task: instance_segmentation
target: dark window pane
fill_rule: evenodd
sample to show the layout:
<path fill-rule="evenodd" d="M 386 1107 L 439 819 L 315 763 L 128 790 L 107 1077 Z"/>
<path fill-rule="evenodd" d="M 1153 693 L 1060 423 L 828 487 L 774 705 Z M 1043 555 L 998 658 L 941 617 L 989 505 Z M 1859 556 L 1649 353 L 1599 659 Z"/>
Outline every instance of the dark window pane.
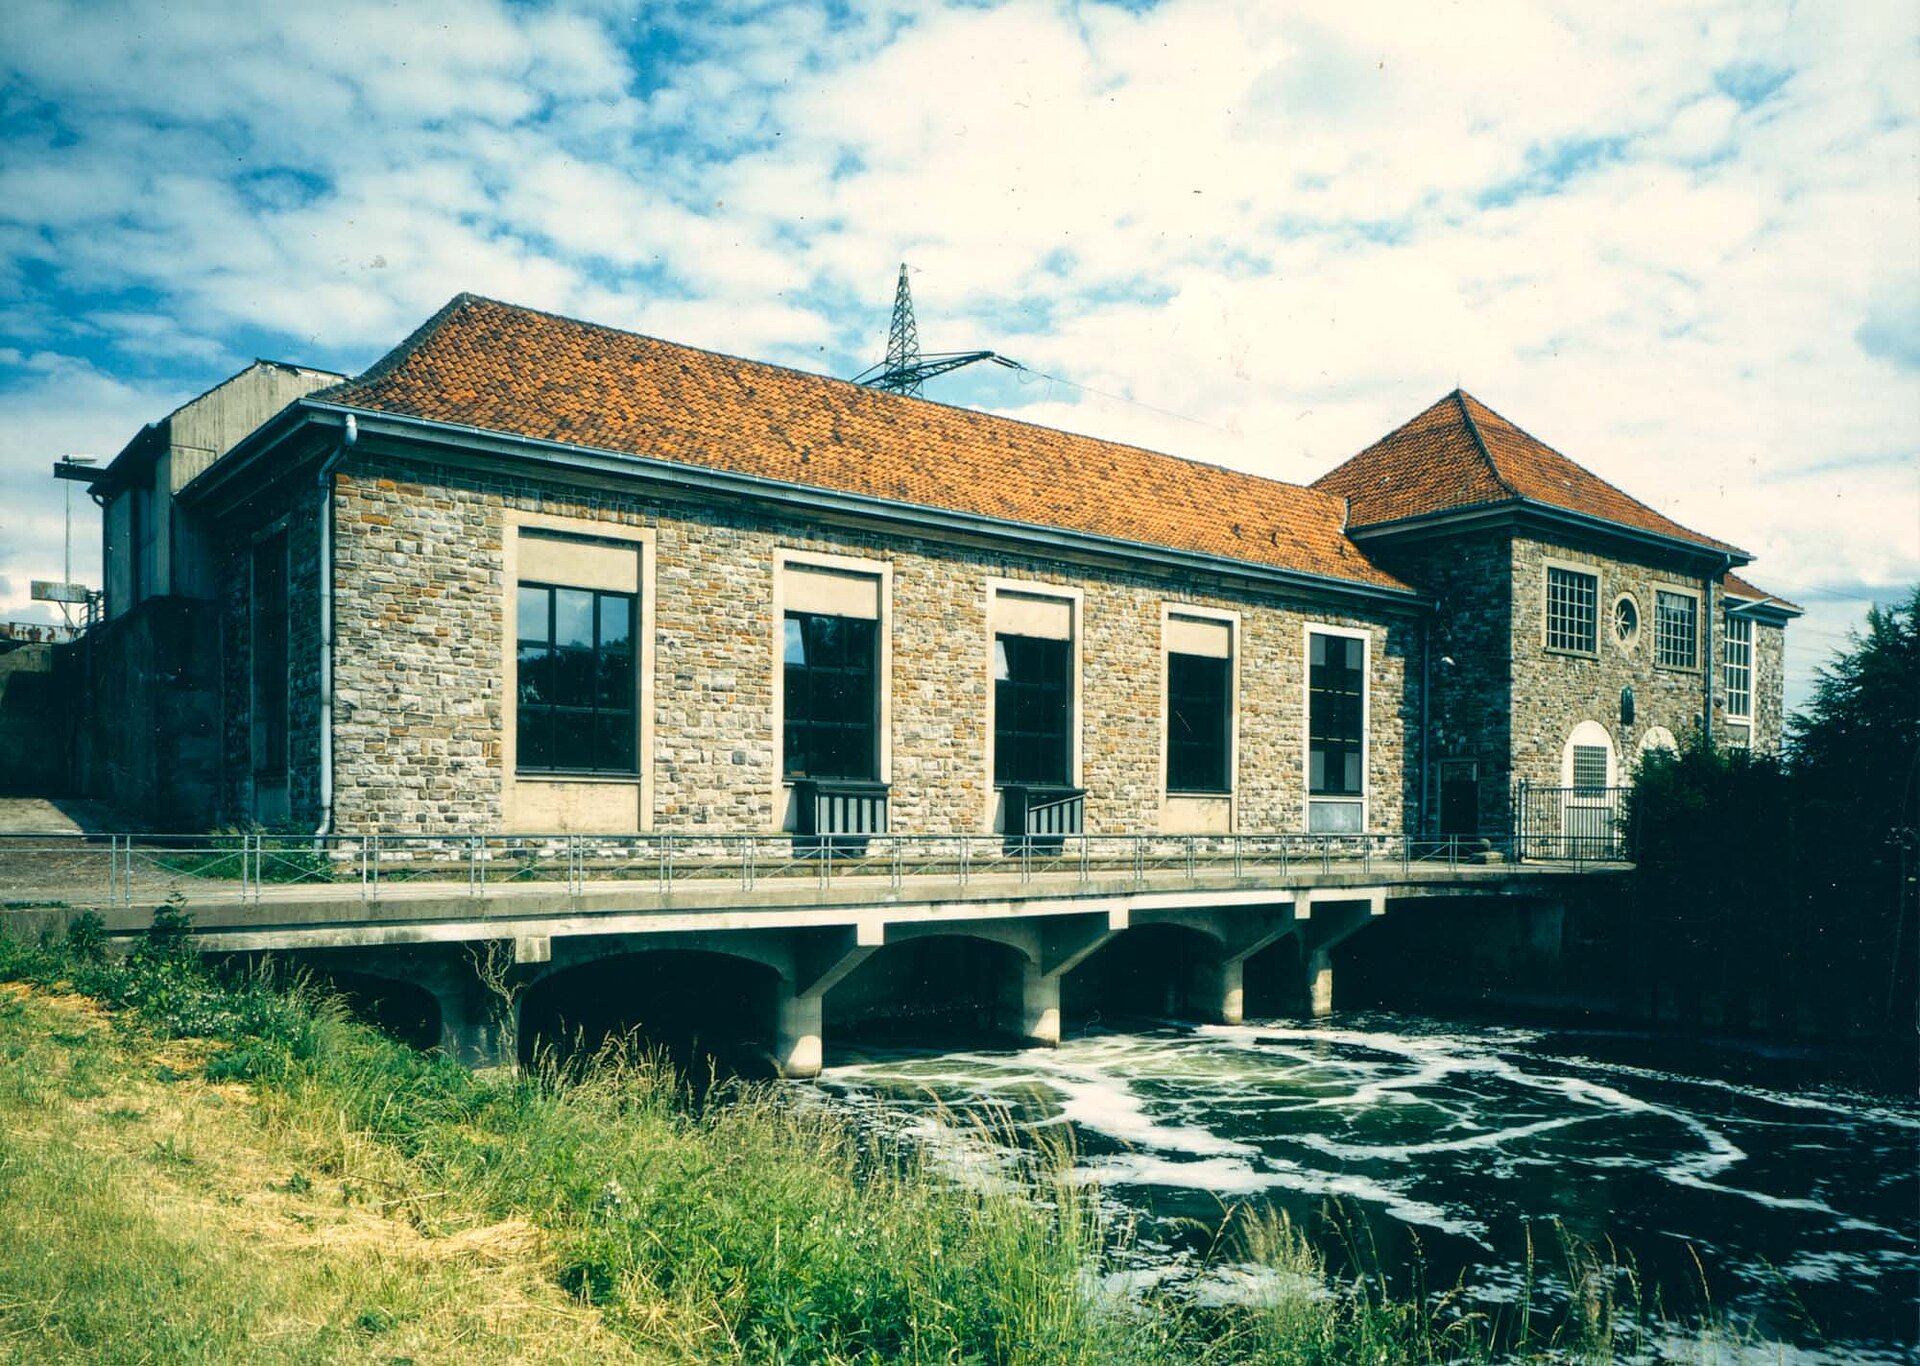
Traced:
<path fill-rule="evenodd" d="M 517 749 L 519 766 L 526 768 L 549 768 L 553 766 L 552 753 L 552 713 L 544 707 L 521 707 L 518 712 L 517 725 Z"/>
<path fill-rule="evenodd" d="M 611 770 L 630 770 L 635 767 L 634 740 L 634 719 L 631 713 L 603 713 L 597 716 L 597 768 Z"/>
<path fill-rule="evenodd" d="M 1310 794 L 1359 797 L 1365 789 L 1362 762 L 1365 689 L 1365 648 L 1363 639 L 1317 634 L 1310 635 L 1309 663 L 1308 780 Z"/>
<path fill-rule="evenodd" d="M 1168 786 L 1171 791 L 1227 791 L 1228 766 L 1231 712 L 1229 660 L 1175 653 L 1168 655 Z"/>
<path fill-rule="evenodd" d="M 551 659 L 545 643 L 536 644 L 522 643 L 518 652 L 517 676 L 519 700 L 522 704 L 550 703 L 552 699 Z"/>
<path fill-rule="evenodd" d="M 593 714 L 589 711 L 557 710 L 553 713 L 553 766 L 558 769 L 574 771 L 590 771 L 594 766 Z"/>
<path fill-rule="evenodd" d="M 876 652 L 877 625 L 874 621 L 806 613 L 790 613 L 783 626 L 784 681 L 783 700 L 783 767 L 788 776 L 870 779 L 875 776 L 877 747 Z"/>
<path fill-rule="evenodd" d="M 559 706 L 592 708 L 594 700 L 594 673 L 595 655 L 591 649 L 563 649 L 556 650 L 553 689 L 553 702 Z"/>
<path fill-rule="evenodd" d="M 632 595 L 521 583 L 516 613 L 520 644 L 517 655 L 518 728 L 516 765 L 529 770 L 633 773 L 637 765 L 637 650 L 634 638 L 635 600 Z"/>
<path fill-rule="evenodd" d="M 604 648 L 597 654 L 598 676 L 596 703 L 601 709 L 631 716 L 635 706 L 635 673 L 633 652 L 622 643 L 622 648 Z"/>
<path fill-rule="evenodd" d="M 1071 709 L 1070 642 L 1000 634 L 995 641 L 995 779 L 1001 783 L 1066 783 L 1069 769 Z"/>

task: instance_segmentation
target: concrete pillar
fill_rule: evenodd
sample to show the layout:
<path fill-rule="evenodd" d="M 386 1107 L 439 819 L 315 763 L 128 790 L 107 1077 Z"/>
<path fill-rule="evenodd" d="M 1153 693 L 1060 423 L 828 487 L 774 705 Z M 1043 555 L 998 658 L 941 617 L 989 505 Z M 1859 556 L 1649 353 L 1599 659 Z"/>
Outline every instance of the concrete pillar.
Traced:
<path fill-rule="evenodd" d="M 1062 973 L 1043 973 L 1032 963 L 1026 961 L 1023 965 L 1021 1035 L 1029 1044 L 1056 1048 L 1061 1038 L 1060 991 Z"/>
<path fill-rule="evenodd" d="M 1307 999 L 1310 1015 L 1317 1019 L 1329 1017 L 1333 1011 L 1333 973 L 1330 949 L 1316 948 L 1307 953 L 1306 974 Z"/>
<path fill-rule="evenodd" d="M 783 978 L 777 987 L 775 1061 L 781 1075 L 793 1079 L 818 1077 L 823 1063 L 822 1021 L 824 993 L 798 993 Z"/>
<path fill-rule="evenodd" d="M 1220 971 L 1219 1014 L 1220 1022 L 1229 1025 L 1238 1025 L 1244 1022 L 1244 958 L 1235 957 L 1223 960 Z"/>
<path fill-rule="evenodd" d="M 454 1059 L 471 1068 L 518 1065 L 518 998 L 510 1005 L 487 992 L 477 980 L 462 982 L 452 972 L 437 980 L 420 982 L 436 997 L 441 1013 L 441 1049 Z"/>

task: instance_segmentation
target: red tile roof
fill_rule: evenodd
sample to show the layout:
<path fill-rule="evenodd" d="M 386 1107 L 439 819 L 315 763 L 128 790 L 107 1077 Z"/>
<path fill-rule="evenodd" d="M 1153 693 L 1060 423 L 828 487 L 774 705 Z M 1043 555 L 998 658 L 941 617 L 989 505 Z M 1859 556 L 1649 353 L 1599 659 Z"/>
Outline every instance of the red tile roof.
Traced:
<path fill-rule="evenodd" d="M 1556 451 L 1458 389 L 1315 482 L 1312 487 L 1351 499 L 1350 526 L 1362 527 L 1455 510 L 1523 501 L 1544 504 L 1634 529 L 1743 555 L 1738 548 L 1679 525 Z"/>
<path fill-rule="evenodd" d="M 766 479 L 1197 553 L 1389 589 L 1406 587 L 1369 560 L 1343 533 L 1344 505 L 1335 495 L 1202 463 L 715 353 L 463 294 L 362 375 L 313 396 L 331 403 L 749 475 Z"/>

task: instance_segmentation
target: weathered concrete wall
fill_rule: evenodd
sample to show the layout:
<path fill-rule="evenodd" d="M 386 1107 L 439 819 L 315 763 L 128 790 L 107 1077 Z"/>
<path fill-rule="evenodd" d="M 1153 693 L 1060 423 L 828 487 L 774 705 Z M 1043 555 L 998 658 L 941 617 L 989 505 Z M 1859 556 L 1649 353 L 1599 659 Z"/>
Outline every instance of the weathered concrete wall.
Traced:
<path fill-rule="evenodd" d="M 84 690 L 88 712 L 79 723 L 79 786 L 86 795 L 105 800 L 168 832 L 199 832 L 215 825 L 220 813 L 223 764 L 220 691 L 221 625 L 213 605 L 188 598 L 150 598 L 137 608 L 90 632 L 85 640 L 71 647 L 77 672 L 91 677 Z"/>
<path fill-rule="evenodd" d="M 253 506 L 250 517 L 225 528 L 217 546 L 218 609 L 223 641 L 220 655 L 223 708 L 223 767 L 220 809 L 223 822 L 247 825 L 269 814 L 256 799 L 251 744 L 251 686 L 252 640 L 250 560 L 255 535 L 283 525 L 288 539 L 288 643 L 290 684 L 288 705 L 289 787 L 286 816 L 269 822 L 310 830 L 320 818 L 319 765 L 320 739 L 319 713 L 320 655 L 318 490 L 310 479 L 283 482 Z"/>
<path fill-rule="evenodd" d="M 56 661 L 62 646 L 0 639 L 0 794 L 62 795 L 70 791 L 70 750 L 72 722 Z"/>
<path fill-rule="evenodd" d="M 1418 629 L 1413 620 L 1311 609 L 1278 597 L 1187 592 L 1151 576 L 1072 568 L 1029 557 L 787 521 L 763 512 L 545 489 L 533 484 L 423 468 L 400 480 L 375 472 L 365 451 L 341 474 L 336 501 L 336 815 L 342 828 L 497 828 L 501 815 L 505 634 L 511 618 L 502 555 L 508 509 L 653 530 L 655 538 L 653 824 L 656 829 L 768 830 L 775 822 L 773 559 L 780 549 L 884 559 L 891 567 L 892 823 L 900 830 L 977 831 L 987 827 L 990 779 L 986 764 L 991 645 L 987 624 L 989 578 L 1041 580 L 1084 590 L 1080 731 L 1090 830 L 1157 829 L 1162 793 L 1162 609 L 1169 601 L 1241 611 L 1238 823 L 1243 829 L 1304 830 L 1305 625 L 1310 621 L 1365 629 L 1370 637 L 1369 829 L 1399 830 L 1416 770 L 1407 749 L 1418 728 Z"/>

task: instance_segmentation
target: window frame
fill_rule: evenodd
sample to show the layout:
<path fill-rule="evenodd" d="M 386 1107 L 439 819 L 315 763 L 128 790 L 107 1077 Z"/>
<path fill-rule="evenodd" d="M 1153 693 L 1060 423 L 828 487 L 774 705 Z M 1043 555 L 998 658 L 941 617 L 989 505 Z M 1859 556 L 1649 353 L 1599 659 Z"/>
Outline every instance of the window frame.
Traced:
<path fill-rule="evenodd" d="M 1084 657 L 1084 589 L 1079 586 L 1044 580 L 987 576 L 982 585 L 983 626 L 980 665 L 984 682 L 986 710 L 983 762 L 983 830 L 994 831 L 999 813 L 1002 787 L 996 780 L 998 715 L 995 658 L 999 601 L 1002 596 L 1048 600 L 1065 605 L 1069 614 L 1069 662 L 1066 785 L 1083 787 L 1085 690 Z"/>
<path fill-rule="evenodd" d="M 1700 590 L 1673 583 L 1655 581 L 1652 585 L 1653 609 L 1651 659 L 1655 669 L 1683 673 L 1698 673 L 1701 669 L 1701 623 L 1703 619 Z M 1689 662 L 1683 664 L 1670 661 L 1666 656 L 1667 633 L 1664 628 L 1664 601 L 1666 597 L 1685 599 L 1692 604 L 1692 627 L 1689 637 Z"/>
<path fill-rule="evenodd" d="M 1753 724 L 1757 675 L 1757 635 L 1753 618 L 1730 610 L 1725 615 L 1722 662 L 1725 678 L 1725 719 L 1731 724 L 1749 727 Z M 1737 663 L 1733 657 L 1736 644 L 1743 646 L 1745 658 Z M 1736 711 L 1734 700 L 1737 692 L 1744 697 L 1744 708 Z M 1742 687 L 1736 691 L 1734 681 L 1737 671 L 1743 675 Z M 1744 639 L 1736 640 L 1736 627 L 1744 628 Z"/>
<path fill-rule="evenodd" d="M 1598 566 L 1551 559 L 1544 562 L 1542 577 L 1542 613 L 1540 638 L 1542 649 L 1549 653 L 1589 659 L 1597 658 L 1600 650 L 1602 583 Z M 1554 578 L 1557 573 L 1589 580 L 1591 587 L 1588 603 L 1587 637 L 1591 643 L 1583 647 L 1555 644 L 1553 626 Z M 1611 634 L 1611 622 L 1607 632 Z"/>
<path fill-rule="evenodd" d="M 892 784 L 893 653 L 892 642 L 893 565 L 891 561 L 784 546 L 775 547 L 771 560 L 771 617 L 768 637 L 771 711 L 769 719 L 772 743 L 768 794 L 774 831 L 793 829 L 795 780 L 785 775 L 785 671 L 784 654 L 789 568 L 800 571 L 818 570 L 855 579 L 872 579 L 876 598 L 875 659 L 876 712 L 874 781 Z"/>
<path fill-rule="evenodd" d="M 1241 695 L 1240 677 L 1241 615 L 1236 611 L 1170 601 L 1161 605 L 1161 797 L 1164 805 L 1168 800 L 1232 801 L 1237 794 Z M 1173 783 L 1173 736 L 1172 657 L 1186 652 L 1173 650 L 1170 640 L 1175 624 L 1183 621 L 1226 628 L 1229 650 L 1224 660 L 1226 688 L 1223 743 L 1224 788 L 1175 787 Z"/>
<path fill-rule="evenodd" d="M 536 579 L 518 579 L 514 585 L 514 640 L 516 661 L 512 705 L 515 709 L 516 723 L 512 766 L 516 777 L 533 779 L 638 778 L 643 759 L 640 743 L 640 716 L 647 700 L 640 684 L 640 594 Z M 526 747 L 521 715 L 519 648 L 523 641 L 517 623 L 528 590 L 544 593 L 547 599 L 547 629 L 546 648 L 551 656 L 557 654 L 558 594 L 563 592 L 588 594 L 591 602 L 593 672 L 598 675 L 600 658 L 605 652 L 599 641 L 603 624 L 602 601 L 621 598 L 626 604 L 627 653 L 631 669 L 633 691 L 629 707 L 620 711 L 631 716 L 631 763 L 626 767 L 589 765 L 585 767 L 527 764 L 522 757 Z M 551 715 L 584 713 L 596 724 L 603 711 L 597 697 L 597 681 L 595 702 L 585 707 L 548 702 L 533 705 Z M 605 708 L 605 714 L 616 714 L 614 708 Z"/>
<path fill-rule="evenodd" d="M 1300 767 L 1303 830 L 1313 834 L 1312 814 L 1315 803 L 1355 805 L 1359 808 L 1359 833 L 1369 831 L 1372 789 L 1370 766 L 1372 749 L 1371 730 L 1373 630 L 1313 621 L 1302 623 Z M 1312 637 L 1317 634 L 1361 641 L 1360 790 L 1358 796 L 1339 794 L 1314 794 L 1311 781 L 1313 684 L 1312 679 Z"/>
<path fill-rule="evenodd" d="M 869 782 L 878 780 L 880 710 L 879 699 L 880 653 L 881 645 L 878 618 L 857 617 L 788 608 L 781 613 L 782 638 L 781 675 L 781 751 L 778 760 L 783 781 Z M 815 713 L 797 721 L 791 713 L 793 670 L 797 668 L 807 671 L 811 701 L 812 676 L 864 677 L 866 691 L 864 720 L 826 719 Z M 863 726 L 866 730 L 866 762 L 861 772 L 829 772 L 809 764 L 800 772 L 789 771 L 786 752 L 798 728 L 811 732 L 836 731 L 846 734 Z M 864 668 L 855 667 L 854 651 L 846 650 L 844 660 L 828 664 L 807 659 L 797 665 L 786 657 L 788 623 L 799 623 L 804 655 L 812 652 L 808 645 L 820 643 L 810 635 L 810 623 L 860 623 L 868 635 Z"/>
<path fill-rule="evenodd" d="M 650 526 L 596 517 L 507 509 L 503 515 L 500 590 L 502 710 L 500 758 L 488 768 L 499 775 L 503 827 L 544 833 L 553 828 L 552 803 L 571 799 L 564 794 L 591 788 L 631 788 L 636 802 L 631 826 L 624 815 L 615 831 L 654 829 L 655 750 L 656 682 L 655 596 L 656 530 Z M 532 538 L 593 545 L 631 553 L 636 557 L 637 609 L 637 773 L 520 773 L 517 768 L 518 729 L 517 586 L 521 578 L 521 542 L 530 531 Z"/>

